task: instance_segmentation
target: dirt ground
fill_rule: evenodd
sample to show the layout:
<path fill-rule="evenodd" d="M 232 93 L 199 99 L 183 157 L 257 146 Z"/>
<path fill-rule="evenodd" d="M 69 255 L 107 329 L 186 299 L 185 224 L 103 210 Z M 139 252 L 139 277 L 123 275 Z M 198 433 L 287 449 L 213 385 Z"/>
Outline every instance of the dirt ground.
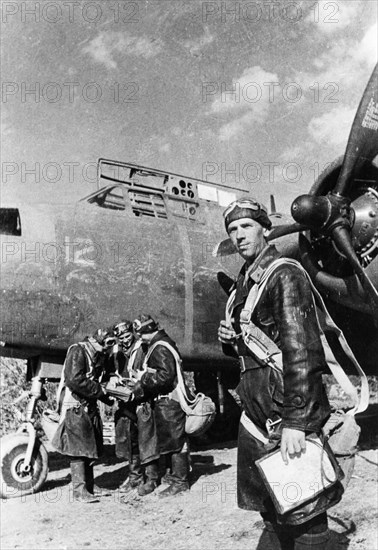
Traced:
<path fill-rule="evenodd" d="M 98 485 L 115 490 L 108 496 L 103 496 L 98 503 L 84 504 L 72 502 L 69 468 L 67 460 L 56 453 L 50 453 L 50 470 L 47 481 L 42 491 L 36 494 L 1 501 L 1 549 L 82 549 L 86 548 L 135 549 L 194 549 L 215 550 L 230 549 L 266 550 L 266 546 L 259 541 L 262 530 L 262 522 L 258 513 L 239 510 L 236 504 L 236 444 L 231 442 L 227 447 L 192 451 L 192 486 L 190 492 L 160 500 L 158 494 L 165 486 L 161 485 L 156 493 L 124 502 L 122 496 L 116 489 L 126 476 L 128 468 L 126 464 L 115 459 L 113 446 L 107 446 L 105 457 L 96 467 L 95 474 Z M 329 511 L 332 540 L 329 549 L 377 550 L 377 452 L 375 446 L 358 452 L 353 478 L 341 503 Z"/>

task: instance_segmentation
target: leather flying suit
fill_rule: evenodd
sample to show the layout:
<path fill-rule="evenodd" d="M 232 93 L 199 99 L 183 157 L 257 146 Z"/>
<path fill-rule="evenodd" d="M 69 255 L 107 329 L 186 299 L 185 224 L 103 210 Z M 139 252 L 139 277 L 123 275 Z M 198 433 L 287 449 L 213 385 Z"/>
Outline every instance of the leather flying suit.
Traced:
<path fill-rule="evenodd" d="M 136 411 L 137 404 L 135 400 L 128 402 L 124 402 L 120 400 L 118 406 L 114 419 L 115 423 L 115 448 L 116 456 L 121 459 L 132 460 L 132 456 L 139 455 L 137 422 Z M 129 376 L 128 365 L 132 352 L 137 348 L 133 361 L 132 370 L 136 372 L 142 370 L 145 354 L 145 350 L 139 341 L 135 341 L 126 353 L 120 350 L 117 355 L 118 374 L 125 378 Z"/>
<path fill-rule="evenodd" d="M 244 370 L 237 390 L 240 396 L 245 413 L 265 433 L 267 419 L 274 421 L 282 417 L 282 427 L 312 432 L 318 432 L 330 414 L 330 408 L 322 382 L 322 373 L 326 368 L 326 364 L 310 287 L 305 275 L 292 265 L 282 265 L 277 268 L 270 277 L 252 316 L 252 321 L 279 346 L 282 352 L 283 375 L 267 366 L 262 366 L 251 354 L 241 337 L 237 341 L 238 354 L 242 359 Z M 238 450 L 238 503 L 241 508 L 266 512 L 272 509 L 271 501 L 255 465 L 254 461 L 266 454 L 267 450 L 261 442 L 252 437 L 244 427 L 240 424 Z M 265 270 L 279 255 L 274 247 L 268 245 L 248 269 L 244 265 L 236 281 L 236 294 L 232 312 L 233 324 L 236 335 L 240 334 L 240 315 L 250 290 L 254 284 L 259 282 Z M 226 354 L 235 354 L 234 350 L 229 346 L 223 346 Z"/>
<path fill-rule="evenodd" d="M 66 357 L 64 369 L 65 385 L 72 393 L 72 406 L 66 411 L 64 419 L 60 424 L 52 442 L 56 449 L 63 454 L 76 457 L 98 458 L 102 453 L 103 446 L 102 423 L 97 404 L 97 398 L 107 403 L 108 398 L 98 380 L 102 370 L 101 358 L 95 353 L 90 357 L 86 350 L 89 346 L 88 341 L 72 345 Z"/>
<path fill-rule="evenodd" d="M 134 388 L 134 393 L 136 400 L 144 404 L 137 408 L 138 424 L 139 446 L 142 465 L 154 460 L 162 455 L 181 451 L 185 443 L 185 414 L 182 410 L 178 400 L 174 399 L 174 394 L 169 396 L 177 384 L 176 363 L 172 353 L 164 346 L 157 345 L 150 356 L 147 363 L 148 370 Z M 176 344 L 163 330 L 159 330 L 150 343 L 150 347 L 160 340 L 164 340 L 177 349 Z"/>

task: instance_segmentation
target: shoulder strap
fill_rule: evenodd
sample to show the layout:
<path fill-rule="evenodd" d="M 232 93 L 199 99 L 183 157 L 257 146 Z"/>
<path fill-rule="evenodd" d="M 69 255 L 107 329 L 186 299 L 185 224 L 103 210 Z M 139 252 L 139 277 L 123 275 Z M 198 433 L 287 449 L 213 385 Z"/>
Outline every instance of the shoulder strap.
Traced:
<path fill-rule="evenodd" d="M 173 346 L 169 343 L 165 341 L 161 340 L 154 343 L 149 349 L 145 359 L 145 364 L 147 367 L 147 362 L 153 351 L 159 344 L 167 348 L 172 354 L 175 360 L 177 377 L 178 382 L 176 388 L 177 393 L 182 410 L 188 415 L 192 413 L 192 408 L 190 407 L 197 402 L 198 396 L 194 397 L 194 399 L 190 399 L 187 393 L 181 369 L 182 362 L 181 358 L 178 353 Z"/>
<path fill-rule="evenodd" d="M 127 365 L 127 370 L 130 374 L 133 369 L 134 364 L 137 353 L 140 348 L 142 344 L 141 340 L 137 340 L 135 343 L 130 355 Z"/>
<path fill-rule="evenodd" d="M 247 310 L 251 308 L 251 315 L 258 302 L 270 276 L 277 267 L 288 264 L 297 267 L 306 277 L 311 287 L 315 310 L 322 338 L 322 342 L 328 365 L 333 375 L 346 394 L 353 399 L 355 406 L 347 413 L 352 415 L 366 410 L 369 403 L 369 389 L 366 375 L 357 360 L 354 354 L 349 346 L 343 333 L 339 327 L 335 324 L 326 307 L 323 299 L 316 287 L 314 285 L 308 273 L 298 261 L 288 258 L 280 258 L 273 262 L 266 271 L 259 285 L 255 285 L 258 289 L 253 296 L 246 298 L 249 302 Z M 325 337 L 324 331 L 331 330 L 337 337 L 341 347 L 347 358 L 351 361 L 360 377 L 361 381 L 361 385 L 360 398 L 355 386 L 353 385 L 341 366 L 336 359 Z M 317 304 L 322 314 L 318 315 Z"/>
<path fill-rule="evenodd" d="M 251 321 L 252 315 L 257 303 L 259 300 L 271 274 L 279 264 L 280 259 L 273 261 L 265 271 L 262 278 L 258 284 L 253 285 L 247 297 L 244 307 L 241 312 L 240 317 L 240 324 L 243 337 L 245 343 L 254 355 L 261 361 L 268 366 L 282 373 L 283 369 L 282 358 L 282 353 L 279 347 L 258 327 Z"/>
<path fill-rule="evenodd" d="M 326 307 L 323 299 L 316 287 L 314 285 L 308 273 L 298 261 L 287 259 L 288 263 L 297 266 L 306 276 L 311 286 L 313 295 L 314 305 L 322 335 L 323 346 L 325 349 L 328 365 L 333 375 L 342 388 L 355 402 L 355 407 L 346 413 L 352 415 L 365 411 L 369 403 L 369 392 L 368 381 L 365 373 L 356 358 L 340 328 L 335 324 Z M 337 336 L 339 343 L 345 355 L 352 363 L 361 379 L 360 398 L 358 396 L 357 388 L 353 385 L 341 366 L 336 359 L 327 341 L 325 343 L 325 330 L 329 330 Z M 319 308 L 322 315 L 318 315 L 316 304 Z"/>
<path fill-rule="evenodd" d="M 226 304 L 225 313 L 225 319 L 228 325 L 232 325 L 232 313 L 233 305 L 235 300 L 236 292 L 236 288 L 231 291 Z"/>
<path fill-rule="evenodd" d="M 243 318 L 243 322 L 249 323 L 251 319 L 253 311 L 263 292 L 270 276 L 278 266 L 285 262 L 280 258 L 271 263 L 265 271 L 259 283 L 255 284 L 251 289 L 249 293 L 243 309 L 241 313 L 241 318 Z"/>
<path fill-rule="evenodd" d="M 66 358 L 63 364 L 61 376 L 56 396 L 56 412 L 60 413 L 60 404 L 61 396 L 62 392 L 65 387 L 65 372 Z M 73 344 L 68 348 L 66 356 L 67 359 L 68 354 L 72 348 L 72 347 L 77 344 Z"/>

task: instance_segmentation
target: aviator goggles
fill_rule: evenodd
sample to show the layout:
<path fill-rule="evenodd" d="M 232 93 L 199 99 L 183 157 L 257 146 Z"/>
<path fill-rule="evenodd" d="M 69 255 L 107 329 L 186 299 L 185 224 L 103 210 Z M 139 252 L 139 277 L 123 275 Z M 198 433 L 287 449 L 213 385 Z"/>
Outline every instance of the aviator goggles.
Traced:
<path fill-rule="evenodd" d="M 137 319 L 134 320 L 133 325 L 134 331 L 138 333 L 139 334 L 150 333 L 155 331 L 158 330 L 158 324 L 151 318 L 148 319 L 142 322 L 141 320 Z"/>
<path fill-rule="evenodd" d="M 113 337 L 106 337 L 103 343 L 103 347 L 107 349 L 114 346 L 116 343 L 116 339 Z"/>
<path fill-rule="evenodd" d="M 265 206 L 254 199 L 248 199 L 240 199 L 233 202 L 227 207 L 223 213 L 226 229 L 231 222 L 243 218 L 250 218 L 257 221 L 265 228 L 270 229 L 272 224 L 271 220 L 269 218 L 267 210 Z"/>
<path fill-rule="evenodd" d="M 132 333 L 132 325 L 131 321 L 123 321 L 114 326 L 113 331 L 115 336 L 118 338 L 125 333 Z"/>

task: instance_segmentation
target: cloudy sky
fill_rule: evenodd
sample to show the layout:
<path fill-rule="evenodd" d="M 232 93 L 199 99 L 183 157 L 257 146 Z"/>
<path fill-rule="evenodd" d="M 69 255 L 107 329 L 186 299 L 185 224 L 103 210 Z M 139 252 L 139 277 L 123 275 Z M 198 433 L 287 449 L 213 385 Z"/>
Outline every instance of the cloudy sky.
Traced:
<path fill-rule="evenodd" d="M 82 197 L 96 188 L 94 165 L 99 157 L 126 161 L 246 188 L 265 201 L 271 192 L 275 192 L 278 208 L 287 208 L 298 193 L 307 192 L 319 169 L 343 152 L 358 102 L 376 61 L 377 14 L 375 1 L 365 0 L 251 2 L 179 0 L 103 1 L 8 1 L 2 0 L 2 197 L 5 202 L 36 201 L 67 202 Z"/>

